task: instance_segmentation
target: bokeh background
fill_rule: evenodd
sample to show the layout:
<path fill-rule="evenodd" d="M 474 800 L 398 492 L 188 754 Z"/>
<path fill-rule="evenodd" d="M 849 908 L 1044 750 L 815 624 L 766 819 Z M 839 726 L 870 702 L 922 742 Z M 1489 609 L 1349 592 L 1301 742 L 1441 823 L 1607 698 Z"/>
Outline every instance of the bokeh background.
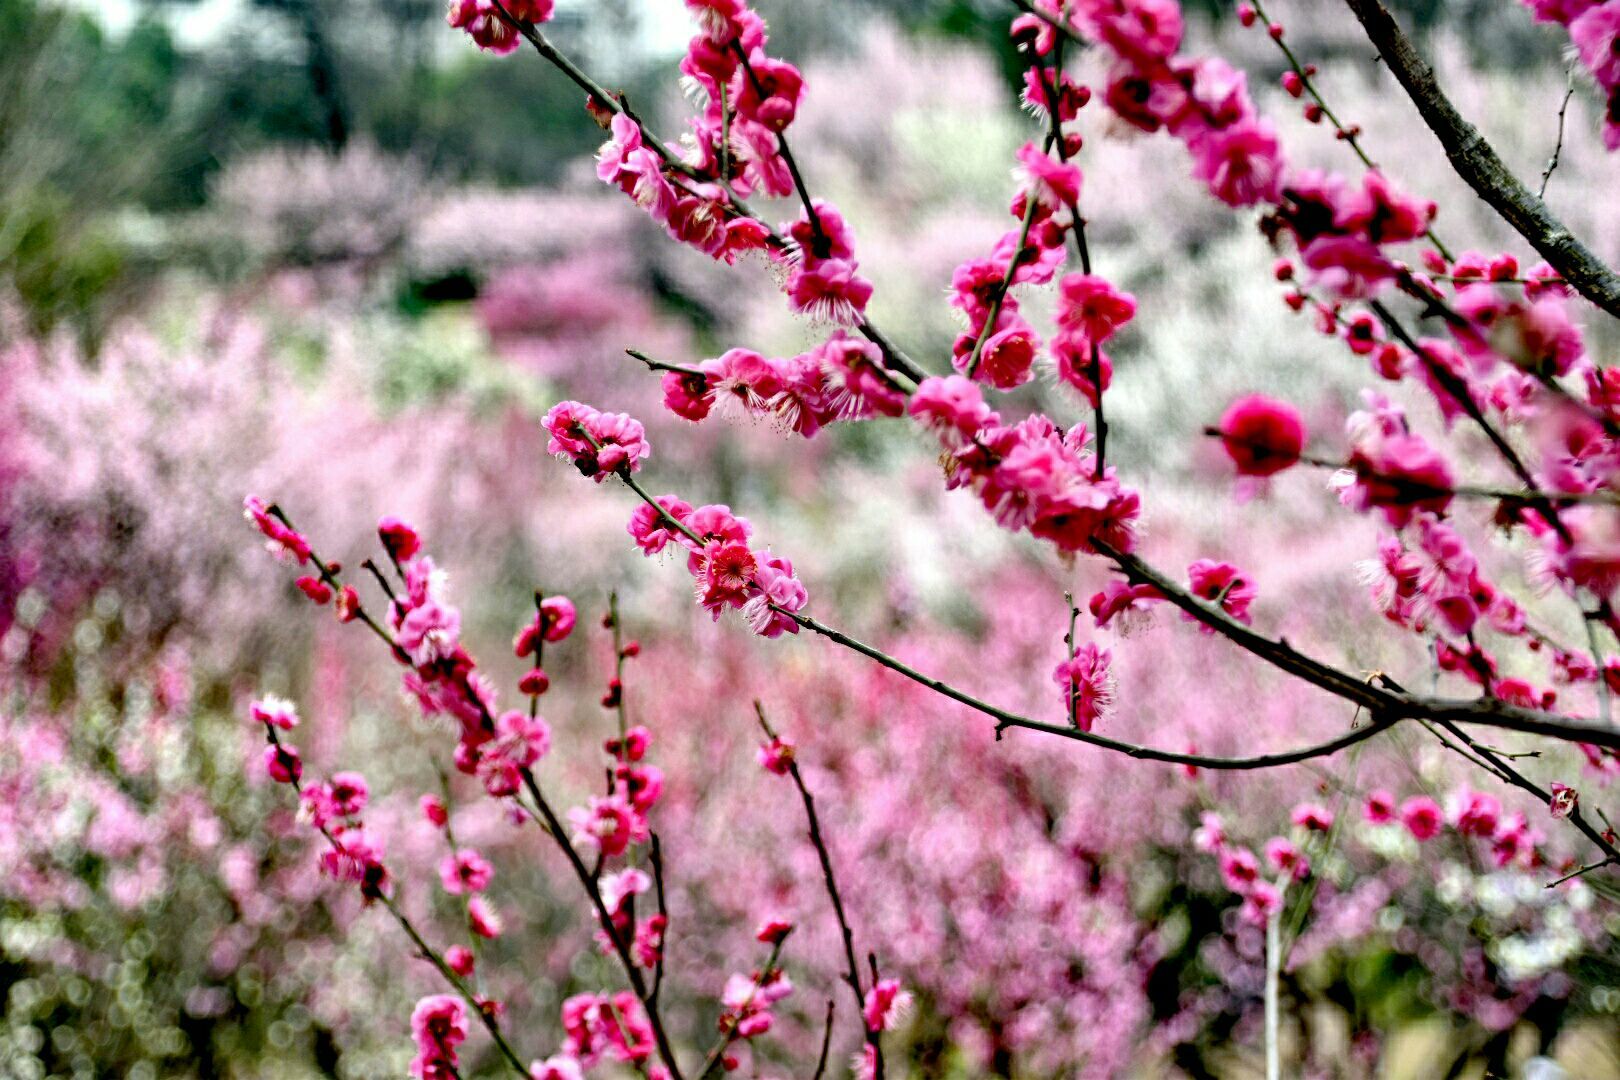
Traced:
<path fill-rule="evenodd" d="M 537 418 L 565 396 L 647 421 L 657 489 L 733 506 L 798 567 L 820 614 L 1012 709 L 1053 715 L 1067 591 L 1087 597 L 1101 578 L 995 529 L 975 505 L 942 492 L 932 453 L 899 425 L 845 425 L 808 443 L 750 423 L 689 426 L 658 409 L 657 386 L 623 348 L 688 363 L 743 344 L 777 356 L 804 350 L 827 329 L 791 318 L 761 266 L 728 270 L 664 239 L 590 170 L 601 136 L 571 85 L 529 53 L 492 59 L 446 28 L 437 0 L 204 0 L 172 3 L 0 0 L 0 1077 L 401 1077 L 411 1002 L 435 984 L 388 923 L 320 880 L 288 801 L 254 774 L 244 702 L 269 691 L 300 701 L 311 770 L 364 769 L 409 909 L 453 936 L 459 910 L 426 884 L 441 852 L 414 810 L 449 746 L 401 701 L 388 658 L 307 607 L 239 520 L 245 493 L 277 499 L 329 555 L 357 565 L 385 512 L 416 522 L 450 580 L 474 649 L 510 685 L 519 671 L 506 646 L 536 586 L 571 595 L 591 617 L 554 661 L 552 785 L 582 795 L 612 719 L 597 704 L 612 653 L 595 620 L 613 589 L 644 652 L 628 676 L 632 712 L 654 729 L 671 790 L 659 818 L 672 880 L 672 1016 L 686 1046 L 706 1042 L 712 999 L 765 907 L 802 913 L 789 970 L 800 987 L 758 1069 L 786 1075 L 813 1050 L 839 960 L 792 794 L 755 767 L 754 698 L 799 742 L 862 937 L 920 996 L 891 1056 L 910 1077 L 1254 1076 L 1260 1068 L 1261 941 L 1190 834 L 1212 808 L 1255 843 L 1281 831 L 1301 797 L 1341 806 L 1346 821 L 1285 976 L 1291 1075 L 1620 1076 L 1620 957 L 1614 899 L 1582 883 L 1547 893 L 1545 871 L 1498 870 L 1464 841 L 1430 849 L 1358 821 L 1356 798 L 1374 786 L 1447 797 L 1465 780 L 1437 747 L 1407 740 L 1268 777 L 1198 776 L 1012 734 L 813 639 L 768 643 L 695 611 L 680 567 L 638 558 L 623 531 L 632 506 L 547 458 Z M 1242 502 L 1195 433 L 1241 391 L 1267 390 L 1303 404 L 1316 431 L 1336 430 L 1368 375 L 1282 304 L 1264 237 L 1192 184 L 1179 146 L 1123 130 L 1094 108 L 1083 117 L 1091 243 L 1101 271 L 1137 296 L 1142 314 L 1114 349 L 1112 459 L 1150 494 L 1149 551 L 1169 566 L 1199 555 L 1233 557 L 1260 581 L 1259 621 L 1362 669 L 1419 670 L 1427 660 L 1379 633 L 1354 565 L 1375 553 L 1372 526 L 1338 513 L 1317 477 L 1286 475 L 1260 504 Z M 915 356 L 945 356 L 957 329 L 944 298 L 952 269 L 1002 232 L 1013 150 L 1028 139 L 1002 5 L 988 0 L 760 0 L 778 53 L 804 66 L 810 90 L 794 135 L 809 178 L 855 225 L 878 320 Z M 1344 728 L 1345 709 L 1163 616 L 1119 646 L 1117 736 L 1219 754 L 1312 739 Z M 554 853 L 467 794 L 456 826 L 499 862 L 495 896 L 510 927 L 481 965 L 527 1053 L 550 1053 L 564 995 L 614 983 Z M 1402 4 L 1456 99 L 1523 176 L 1540 175 L 1568 81 L 1563 39 L 1501 0 Z M 1321 67 L 1323 90 L 1401 185 L 1439 200 L 1446 237 L 1482 252 L 1517 249 L 1459 182 L 1338 3 L 1277 0 L 1295 49 Z M 677 0 L 559 0 L 554 38 L 651 118 L 679 113 L 673 70 L 690 30 Z M 1605 258 L 1620 256 L 1614 165 L 1597 144 L 1598 97 L 1577 84 L 1548 201 Z M 1276 89 L 1281 57 L 1222 3 L 1188 3 L 1190 39 L 1242 66 L 1300 161 L 1345 167 L 1345 151 Z M 1530 767 L 1556 779 L 1582 776 L 1580 755 L 1555 752 Z M 1055 386 L 1021 390 L 1026 403 L 1070 410 Z M 1592 326 L 1593 350 L 1614 355 L 1614 327 Z"/>

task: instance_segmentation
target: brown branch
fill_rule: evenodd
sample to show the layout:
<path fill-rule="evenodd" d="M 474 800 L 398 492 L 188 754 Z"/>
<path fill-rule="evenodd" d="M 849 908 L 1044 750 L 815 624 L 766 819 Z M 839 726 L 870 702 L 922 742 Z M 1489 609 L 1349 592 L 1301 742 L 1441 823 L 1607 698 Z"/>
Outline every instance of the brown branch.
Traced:
<path fill-rule="evenodd" d="M 846 915 L 841 895 L 835 877 L 831 859 L 822 834 L 813 796 L 806 785 L 796 760 L 789 758 L 789 773 L 801 797 L 807 818 L 809 837 L 817 852 L 826 888 L 840 929 L 847 967 L 845 978 L 855 1000 L 855 1014 L 858 1020 L 863 1017 L 865 1002 L 859 967 L 854 947 L 854 936 Z M 882 1080 L 884 1069 L 880 1033 L 866 1029 L 865 1039 L 875 1052 L 875 1080 Z M 754 704 L 759 724 L 769 739 L 776 739 L 776 733 L 769 723 L 761 703 L 757 699 Z"/>
<path fill-rule="evenodd" d="M 476 996 L 455 973 L 444 958 L 428 944 L 410 920 L 382 888 L 377 888 L 375 895 L 416 947 L 423 958 L 429 961 L 457 994 L 463 998 L 478 1017 L 501 1052 L 507 1064 L 521 1077 L 527 1078 L 530 1074 L 501 1031 L 494 1017 L 481 1006 Z M 346 852 L 343 846 L 325 824 L 315 826 L 338 854 Z M 267 723 L 264 727 L 267 740 L 281 754 L 285 754 L 275 728 Z M 294 777 L 290 783 L 301 803 L 304 789 L 300 778 Z"/>
<path fill-rule="evenodd" d="M 827 1007 L 824 1034 L 818 1059 L 814 1080 L 820 1080 L 824 1076 L 828 1061 L 831 1041 L 831 1036 L 835 1010 L 835 1002 L 830 997 L 827 1002 Z"/>
<path fill-rule="evenodd" d="M 1425 123 L 1438 138 L 1458 175 L 1553 266 L 1571 287 L 1607 313 L 1620 319 L 1620 277 L 1591 251 L 1506 166 L 1480 132 L 1462 117 L 1441 89 L 1429 64 L 1423 59 L 1380 0 L 1344 0 L 1362 24 L 1372 44 L 1412 100 Z"/>

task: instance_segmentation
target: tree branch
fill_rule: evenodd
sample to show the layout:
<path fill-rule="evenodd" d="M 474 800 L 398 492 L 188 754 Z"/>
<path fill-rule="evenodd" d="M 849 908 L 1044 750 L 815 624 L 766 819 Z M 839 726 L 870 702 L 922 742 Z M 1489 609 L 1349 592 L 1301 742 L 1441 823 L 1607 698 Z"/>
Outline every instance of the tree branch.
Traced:
<path fill-rule="evenodd" d="M 1620 319 L 1620 277 L 1587 248 L 1506 166 L 1480 132 L 1462 117 L 1440 88 L 1429 64 L 1421 57 L 1380 0 L 1344 0 L 1359 20 L 1388 68 L 1405 89 L 1423 119 L 1442 144 L 1457 174 L 1562 275 L 1567 284 L 1607 313 Z"/>

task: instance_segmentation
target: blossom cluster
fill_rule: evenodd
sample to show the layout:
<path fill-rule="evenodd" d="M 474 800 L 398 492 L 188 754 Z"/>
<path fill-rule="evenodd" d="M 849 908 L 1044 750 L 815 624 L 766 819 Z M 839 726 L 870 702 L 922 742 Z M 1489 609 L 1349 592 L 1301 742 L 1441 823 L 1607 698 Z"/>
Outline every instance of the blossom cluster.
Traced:
<path fill-rule="evenodd" d="M 551 728 L 537 708 L 551 681 L 543 666 L 545 646 L 568 640 L 578 623 L 577 609 L 567 597 L 535 595 L 535 615 L 521 626 L 513 642 L 514 654 L 535 664 L 519 681 L 530 707 L 497 713 L 494 690 L 460 642 L 460 613 L 445 599 L 444 576 L 425 553 L 417 530 L 394 516 L 378 524 L 377 537 L 398 580 L 397 589 L 374 563 L 367 562 L 389 602 L 381 623 L 373 620 L 356 598 L 342 622 L 359 621 L 384 642 L 405 671 L 405 687 L 426 716 L 452 718 L 459 734 L 453 756 L 457 771 L 478 777 L 486 794 L 500 800 L 515 824 L 538 820 L 574 866 L 600 928 L 594 937 L 603 954 L 621 959 L 631 989 L 575 994 L 560 1004 L 560 1052 L 533 1064 L 525 1075 L 546 1080 L 578 1080 L 604 1061 L 628 1063 L 655 1080 L 680 1075 L 656 1005 L 668 925 L 659 847 L 651 846 L 651 874 L 638 864 L 653 839 L 650 815 L 665 793 L 664 773 L 646 759 L 654 738 L 647 726 L 629 724 L 621 675 L 624 663 L 642 653 L 639 641 L 621 641 L 616 600 L 603 624 L 613 632 L 615 672 L 600 703 L 619 717 L 619 735 L 605 741 L 607 792 L 567 811 L 568 833 L 550 808 L 532 771 L 551 746 Z M 359 773 L 339 772 L 321 784 L 306 784 L 299 752 L 281 737 L 300 724 L 296 709 L 282 698 L 266 697 L 251 703 L 248 715 L 267 737 L 263 766 L 270 778 L 298 790 L 302 818 L 328 842 L 319 860 L 326 877 L 357 883 L 366 901 L 382 900 L 419 948 L 457 992 L 420 998 L 410 1022 L 416 1049 L 410 1072 L 421 1080 L 460 1076 L 459 1048 L 468 1038 L 470 1014 L 479 1017 L 509 1061 L 516 1061 L 498 1026 L 506 1004 L 470 988 L 478 957 L 466 944 L 435 951 L 395 905 L 381 845 L 367 834 L 360 818 L 370 799 L 370 787 Z M 688 508 L 665 499 L 655 520 L 706 542 L 689 544 L 694 573 L 709 582 L 705 602 L 714 608 L 760 606 L 768 614 L 749 613 L 768 637 L 798 628 L 786 615 L 804 603 L 787 561 L 749 551 L 749 526 L 722 507 Z M 720 1041 L 710 1058 L 730 1071 L 742 1066 L 736 1047 L 772 1030 L 774 1006 L 794 988 L 777 960 L 794 923 L 774 916 L 762 924 L 756 939 L 772 948 L 768 962 L 750 975 L 733 973 L 721 993 Z M 420 797 L 420 813 L 449 846 L 437 868 L 441 890 L 463 902 L 472 941 L 501 937 L 505 921 L 487 897 L 496 868 L 477 848 L 459 843 L 452 827 L 448 779 L 443 794 Z M 638 456 L 622 449 L 636 440 L 611 441 L 635 423 L 566 402 L 553 427 L 553 439 L 606 472 L 627 476 Z M 875 962 L 871 986 L 863 1000 L 867 1030 L 862 1076 L 881 1074 L 878 1034 L 892 1027 L 910 998 L 897 979 L 878 979 Z M 279 508 L 250 497 L 248 518 L 280 551 L 297 550 L 316 563 L 329 590 L 344 589 L 338 564 L 322 563 Z M 637 913 L 637 898 L 656 892 L 657 911 Z M 318 606 L 332 598 L 302 590 Z M 625 455 L 607 463 L 607 445 Z M 851 972 L 851 986 L 861 994 L 860 974 Z"/>
<path fill-rule="evenodd" d="M 665 372 L 662 382 L 665 407 L 675 415 L 696 422 L 707 418 L 716 407 L 768 418 L 805 437 L 811 437 L 823 427 L 837 421 L 902 415 L 906 398 L 884 367 L 879 349 L 871 343 L 837 330 L 829 339 L 805 353 L 786 359 L 772 359 L 747 349 L 735 348 L 694 368 Z"/>
<path fill-rule="evenodd" d="M 784 267 L 783 288 L 794 311 L 845 324 L 859 321 L 871 296 L 872 284 L 860 275 L 852 232 L 831 203 L 806 199 L 802 216 L 774 231 L 739 201 L 756 191 L 773 196 L 792 195 L 801 184 L 784 135 L 796 117 L 805 83 L 796 66 L 768 55 L 766 25 L 744 2 L 694 0 L 688 4 L 700 26 L 679 66 L 687 86 L 702 103 L 702 112 L 692 118 L 682 156 L 657 141 L 623 108 L 612 110 L 610 139 L 597 155 L 597 177 L 627 194 L 677 240 L 729 264 L 748 252 L 762 252 Z"/>

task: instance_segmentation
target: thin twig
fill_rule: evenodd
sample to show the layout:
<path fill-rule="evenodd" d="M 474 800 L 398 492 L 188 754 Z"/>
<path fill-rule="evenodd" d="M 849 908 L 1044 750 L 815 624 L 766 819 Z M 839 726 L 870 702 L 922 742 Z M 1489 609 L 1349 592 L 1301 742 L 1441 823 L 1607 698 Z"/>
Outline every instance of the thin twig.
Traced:
<path fill-rule="evenodd" d="M 1554 150 L 1541 176 L 1537 197 L 1543 199 L 1551 176 L 1559 164 L 1565 133 L 1567 108 L 1575 90 L 1576 61 L 1572 59 L 1567 68 L 1567 86 L 1557 114 L 1557 132 Z"/>
<path fill-rule="evenodd" d="M 864 992 L 854 946 L 854 935 L 847 918 L 831 860 L 821 829 L 814 799 L 805 782 L 796 760 L 788 758 L 789 774 L 799 792 L 806 814 L 809 837 L 818 855 L 826 889 L 840 930 L 846 963 L 846 981 L 854 998 L 856 1018 L 862 1017 L 864 1007 Z M 880 1033 L 869 1029 L 864 1032 L 867 1042 L 875 1051 L 875 1078 L 881 1080 L 884 1070 Z M 754 702 L 758 722 L 768 738 L 775 739 L 776 735 L 767 718 L 761 702 Z"/>

